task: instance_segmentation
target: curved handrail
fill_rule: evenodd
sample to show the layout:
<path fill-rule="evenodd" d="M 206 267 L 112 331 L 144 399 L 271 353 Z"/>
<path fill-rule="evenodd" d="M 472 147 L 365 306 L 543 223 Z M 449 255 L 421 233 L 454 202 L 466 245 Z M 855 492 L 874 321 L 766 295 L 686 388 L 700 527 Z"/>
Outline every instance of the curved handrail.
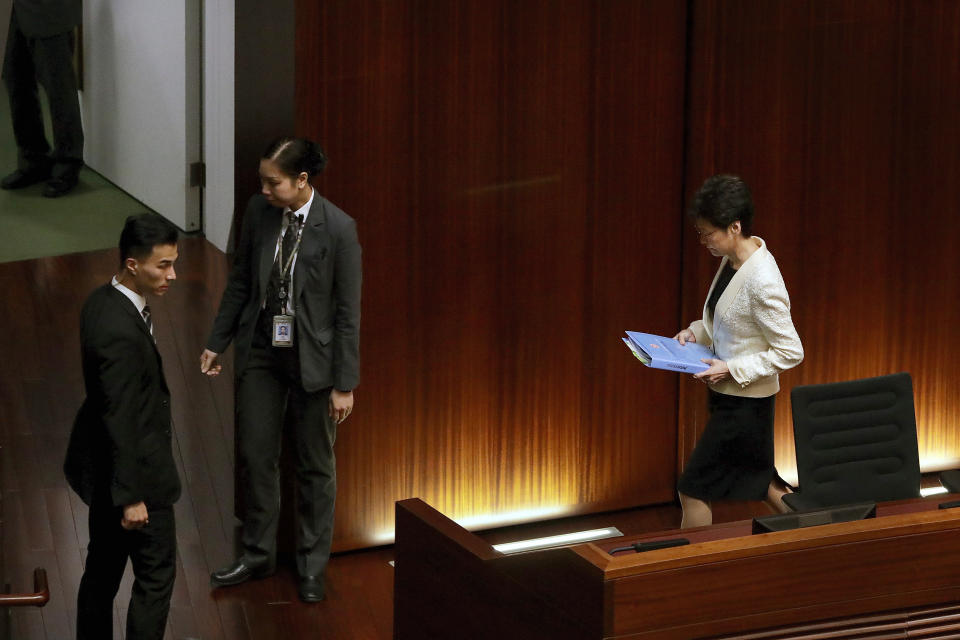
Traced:
<path fill-rule="evenodd" d="M 46 572 L 44 568 L 36 568 L 34 571 L 34 593 L 20 594 L 0 594 L 0 607 L 9 606 L 32 606 L 43 607 L 49 600 L 49 591 Z"/>

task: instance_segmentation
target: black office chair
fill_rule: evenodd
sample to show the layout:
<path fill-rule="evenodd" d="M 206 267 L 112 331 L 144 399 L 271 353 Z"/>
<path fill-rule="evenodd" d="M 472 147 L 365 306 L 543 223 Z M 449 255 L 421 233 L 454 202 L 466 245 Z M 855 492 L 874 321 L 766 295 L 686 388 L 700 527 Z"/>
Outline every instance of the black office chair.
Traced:
<path fill-rule="evenodd" d="M 827 384 L 800 386 L 792 389 L 791 396 L 800 491 L 783 496 L 783 501 L 791 508 L 798 511 L 869 501 L 878 502 L 919 497 L 921 479 L 911 376 L 907 372 L 878 377 Z"/>
<path fill-rule="evenodd" d="M 960 493 L 960 470 L 954 469 L 940 472 L 939 477 L 942 486 L 950 493 Z"/>

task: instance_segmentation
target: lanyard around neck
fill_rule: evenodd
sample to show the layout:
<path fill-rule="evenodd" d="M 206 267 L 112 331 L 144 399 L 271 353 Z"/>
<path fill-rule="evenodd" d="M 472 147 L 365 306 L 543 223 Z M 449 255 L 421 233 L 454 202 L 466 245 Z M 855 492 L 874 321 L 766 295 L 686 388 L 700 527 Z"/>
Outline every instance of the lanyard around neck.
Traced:
<path fill-rule="evenodd" d="M 281 266 L 280 278 L 282 282 L 285 279 L 299 248 L 301 242 L 303 231 L 305 226 L 305 222 L 297 223 L 296 220 L 297 216 L 292 216 L 293 219 L 288 222 L 287 229 L 281 234 L 278 251 L 279 263 Z M 283 256 L 283 237 L 288 229 L 290 224 L 297 224 L 297 236 L 293 249 L 284 264 Z"/>

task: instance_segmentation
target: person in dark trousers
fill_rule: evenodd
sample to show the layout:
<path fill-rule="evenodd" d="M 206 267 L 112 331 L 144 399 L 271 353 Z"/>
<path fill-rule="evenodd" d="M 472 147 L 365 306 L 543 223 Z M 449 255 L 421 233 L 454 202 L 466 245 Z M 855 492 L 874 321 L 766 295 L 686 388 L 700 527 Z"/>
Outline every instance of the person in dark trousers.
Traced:
<path fill-rule="evenodd" d="M 234 341 L 237 378 L 239 467 L 246 505 L 242 534 L 243 552 L 234 563 L 212 573 L 211 584 L 217 588 L 271 575 L 275 571 L 277 527 L 280 501 L 278 463 L 285 415 L 292 427 L 295 450 L 298 532 L 296 562 L 299 577 L 299 598 L 308 603 L 324 599 L 324 572 L 330 555 L 336 488 L 334 445 L 337 427 L 353 411 L 353 390 L 359 382 L 359 338 L 361 279 L 361 249 L 354 220 L 315 191 L 309 180 L 323 169 L 327 159 L 318 145 L 300 138 L 279 138 L 268 147 L 260 161 L 262 193 L 251 198 L 244 217 L 241 238 L 207 346 L 201 356 L 201 370 L 211 376 L 221 371 L 216 358 Z"/>
<path fill-rule="evenodd" d="M 19 154 L 18 168 L 0 181 L 2 189 L 17 189 L 46 181 L 42 194 L 47 197 L 60 197 L 76 187 L 83 162 L 83 133 L 76 80 L 73 66 L 74 28 L 82 22 L 82 0 L 14 0 L 2 73 L 8 91 L 14 135 Z M 43 86 L 50 106 L 54 143 L 52 151 L 45 134 L 38 92 L 38 83 Z"/>
<path fill-rule="evenodd" d="M 164 634 L 175 576 L 176 540 L 173 505 L 182 490 L 172 454 L 170 395 L 155 342 L 147 296 L 163 296 L 176 276 L 174 264 L 178 256 L 178 229 L 157 214 L 145 213 L 127 219 L 120 238 L 121 267 L 110 283 L 93 290 L 82 308 L 80 327 L 83 371 L 86 397 L 76 417 L 70 439 L 64 470 L 69 484 L 89 506 L 89 545 L 85 568 L 78 592 L 77 640 L 100 640 L 112 638 L 113 605 L 128 559 L 132 562 L 135 578 L 126 623 L 126 640 L 161 640 Z"/>

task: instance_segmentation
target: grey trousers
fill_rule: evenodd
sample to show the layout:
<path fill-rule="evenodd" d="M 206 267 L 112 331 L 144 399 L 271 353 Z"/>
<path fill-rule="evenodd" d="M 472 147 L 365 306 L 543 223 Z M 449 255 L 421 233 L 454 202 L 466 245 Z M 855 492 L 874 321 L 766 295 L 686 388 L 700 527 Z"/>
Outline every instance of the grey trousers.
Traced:
<path fill-rule="evenodd" d="M 18 147 L 20 168 L 25 170 L 40 167 L 51 166 L 54 177 L 78 171 L 83 161 L 83 145 L 84 141 L 76 81 L 73 68 L 73 33 L 69 31 L 46 38 L 30 38 L 19 29 L 15 8 L 11 16 L 2 76 L 8 90 L 15 140 Z M 54 144 L 52 151 L 45 134 L 37 83 L 44 88 L 50 105 Z"/>
<path fill-rule="evenodd" d="M 238 384 L 238 438 L 242 487 L 246 501 L 242 537 L 244 557 L 252 564 L 275 563 L 277 530 L 280 508 L 279 462 L 284 422 L 292 428 L 297 494 L 297 569 L 301 576 L 322 576 L 329 559 L 333 528 L 336 487 L 334 444 L 336 436 L 336 423 L 328 414 L 330 388 L 309 394 L 301 386 L 296 348 L 276 348 L 256 341 Z"/>

